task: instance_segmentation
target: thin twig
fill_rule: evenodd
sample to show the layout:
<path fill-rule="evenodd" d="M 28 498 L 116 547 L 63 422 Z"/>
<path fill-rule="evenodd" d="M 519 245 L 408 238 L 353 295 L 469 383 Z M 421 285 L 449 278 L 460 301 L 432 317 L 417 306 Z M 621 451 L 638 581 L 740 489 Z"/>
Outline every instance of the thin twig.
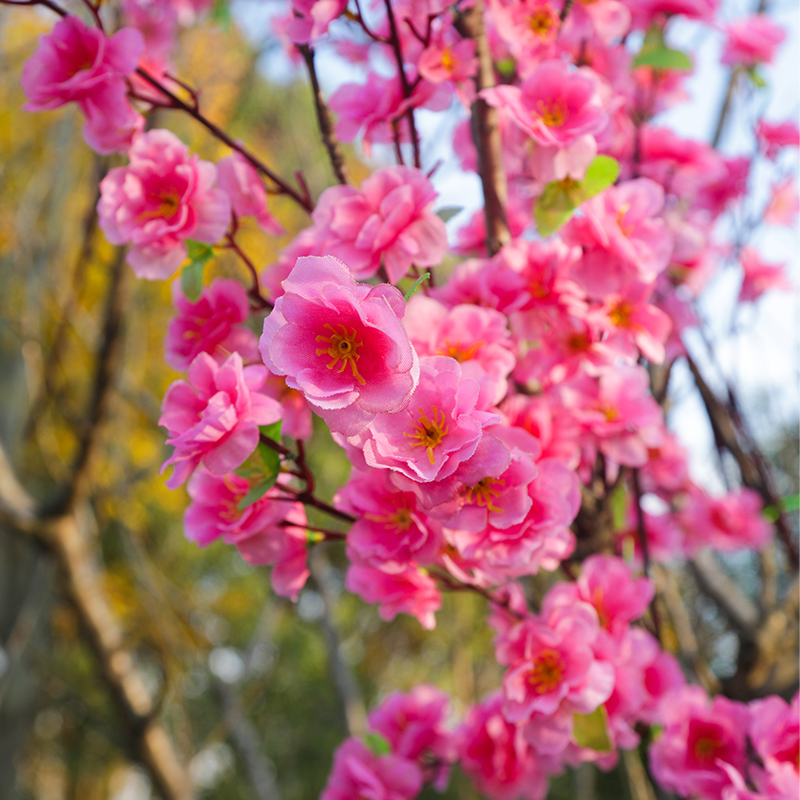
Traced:
<path fill-rule="evenodd" d="M 314 59 L 314 50 L 308 45 L 298 45 L 299 51 L 305 60 L 309 74 L 316 110 L 318 123 L 323 142 L 328 152 L 330 162 L 334 173 L 340 184 L 345 185 L 350 183 L 346 165 L 337 140 L 335 136 L 329 110 L 322 97 Z"/>

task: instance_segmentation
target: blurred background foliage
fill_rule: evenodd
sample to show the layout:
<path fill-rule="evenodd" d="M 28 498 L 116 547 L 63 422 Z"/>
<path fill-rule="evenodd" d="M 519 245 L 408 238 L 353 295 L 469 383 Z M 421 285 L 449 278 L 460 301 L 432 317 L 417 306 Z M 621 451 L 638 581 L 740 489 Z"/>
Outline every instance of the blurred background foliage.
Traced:
<path fill-rule="evenodd" d="M 126 266 L 121 273 L 124 302 L 122 345 L 87 489 L 92 514 L 86 528 L 103 561 L 103 584 L 139 667 L 202 797 L 315 799 L 325 782 L 335 748 L 384 694 L 428 681 L 453 694 L 455 715 L 498 685 L 501 672 L 493 657 L 484 599 L 466 594 L 447 596 L 433 633 L 404 616 L 387 626 L 374 610 L 343 591 L 342 545 L 322 545 L 312 554 L 313 579 L 296 606 L 272 594 L 266 570 L 249 567 L 233 548 L 217 542 L 203 551 L 183 537 L 181 518 L 188 501 L 185 490 L 169 491 L 157 471 L 168 451 L 157 422 L 163 392 L 177 376 L 163 362 L 163 337 L 171 312 L 169 283 L 137 282 Z M 96 158 L 81 140 L 79 114 L 72 108 L 26 115 L 18 82 L 21 66 L 53 19 L 25 8 L 0 11 L 0 430 L 0 437 L 23 482 L 40 501 L 46 501 L 66 478 L 85 429 L 96 361 L 102 345 L 104 306 L 122 255 L 96 229 L 97 182 L 120 158 Z M 143 800 L 156 794 L 133 756 L 129 727 L 118 710 L 52 556 L 30 539 L 0 528 L 0 797 L 16 800 Z M 201 90 L 202 111 L 248 144 L 286 177 L 301 169 L 314 197 L 331 182 L 307 84 L 269 85 L 256 69 L 258 58 L 230 26 L 185 32 L 177 74 Z M 737 656 L 719 649 L 726 630 L 719 614 L 683 574 L 678 578 L 705 656 L 723 674 Z M 631 797 L 629 785 L 617 771 L 603 776 L 589 766 L 555 781 L 551 798 Z M 271 207 L 288 231 L 280 241 L 262 235 L 252 224 L 239 240 L 256 265 L 265 266 L 308 220 L 291 202 L 275 197 Z M 329 499 L 348 474 L 349 463 L 319 425 L 309 452 L 322 497 Z M 200 157 L 216 160 L 228 152 L 190 119 L 160 110 L 150 124 L 173 129 Z M 787 493 L 797 492 L 797 433 L 792 431 L 772 448 L 780 457 Z M 206 272 L 248 280 L 242 265 L 222 254 Z M 456 774 L 445 798 L 475 798 L 473 790 Z M 356 184 L 370 171 L 348 151 L 348 162 Z M 550 577 L 542 575 L 532 592 L 541 596 Z M 732 563 L 731 575 L 755 566 Z"/>

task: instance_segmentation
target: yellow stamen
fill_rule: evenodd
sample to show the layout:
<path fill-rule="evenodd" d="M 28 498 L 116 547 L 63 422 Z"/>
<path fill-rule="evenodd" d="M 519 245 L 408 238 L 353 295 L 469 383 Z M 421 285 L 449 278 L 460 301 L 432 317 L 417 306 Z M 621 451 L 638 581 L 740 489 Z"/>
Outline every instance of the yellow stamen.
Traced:
<path fill-rule="evenodd" d="M 528 26 L 533 33 L 541 38 L 546 38 L 553 26 L 555 20 L 554 16 L 544 9 L 540 9 L 533 14 L 529 19 Z"/>
<path fill-rule="evenodd" d="M 171 190 L 157 195 L 157 199 L 161 202 L 158 208 L 142 212 L 137 217 L 138 221 L 149 219 L 163 218 L 167 219 L 173 216 L 179 207 L 180 203 L 180 198 L 178 194 L 175 190 Z"/>
<path fill-rule="evenodd" d="M 502 513 L 502 509 L 496 507 L 492 505 L 493 498 L 498 497 L 501 491 L 493 487 L 504 485 L 503 479 L 495 479 L 488 477 L 481 480 L 473 486 L 467 488 L 467 502 L 471 503 L 475 503 L 480 507 L 484 507 L 493 512 Z"/>
<path fill-rule="evenodd" d="M 413 522 L 411 509 L 406 507 L 402 507 L 392 514 L 388 513 L 383 515 L 367 514 L 364 516 L 369 520 L 383 524 L 399 533 L 407 531 L 411 526 Z"/>
<path fill-rule="evenodd" d="M 552 649 L 546 649 L 537 657 L 528 677 L 528 681 L 536 693 L 540 695 L 552 691 L 559 686 L 563 679 L 564 671 L 564 665 L 560 654 Z"/>
<path fill-rule="evenodd" d="M 435 464 L 434 448 L 440 444 L 448 431 L 444 412 L 438 410 L 436 406 L 432 406 L 432 421 L 423 409 L 419 409 L 419 421 L 412 424 L 415 430 L 412 434 L 406 431 L 403 435 L 419 441 L 412 442 L 412 446 L 421 446 L 427 449 L 429 459 L 431 464 Z"/>
<path fill-rule="evenodd" d="M 537 109 L 534 113 L 538 116 L 545 125 L 549 127 L 557 127 L 562 125 L 565 121 L 567 117 L 567 112 L 566 105 L 563 99 L 559 98 L 548 102 L 541 100 L 537 102 Z"/>
<path fill-rule="evenodd" d="M 624 204 L 617 210 L 616 221 L 620 230 L 626 238 L 630 236 L 634 228 L 634 225 L 624 225 L 624 218 L 626 214 L 630 209 L 630 204 Z"/>
<path fill-rule="evenodd" d="M 437 354 L 451 357 L 460 362 L 467 361 L 473 358 L 474 354 L 480 347 L 484 345 L 483 341 L 477 342 L 470 347 L 465 349 L 460 343 L 452 344 L 446 339 L 442 346 L 437 352 Z"/>
<path fill-rule="evenodd" d="M 630 318 L 634 311 L 633 305 L 626 300 L 622 300 L 612 309 L 609 315 L 609 319 L 615 327 L 629 328 L 633 326 Z"/>
<path fill-rule="evenodd" d="M 452 73 L 455 66 L 457 66 L 457 62 L 453 56 L 451 49 L 447 47 L 442 54 L 442 65 L 447 71 Z"/>
<path fill-rule="evenodd" d="M 361 357 L 357 350 L 364 343 L 357 336 L 355 329 L 348 329 L 342 324 L 335 326 L 327 323 L 323 326 L 331 331 L 331 336 L 318 335 L 315 340 L 328 346 L 316 350 L 316 355 L 329 355 L 333 360 L 325 366 L 330 370 L 341 361 L 341 365 L 338 370 L 339 374 L 343 372 L 349 364 L 354 378 L 363 386 L 366 382 L 358 372 L 356 361 Z M 337 332 L 336 328 L 340 329 L 341 333 Z"/>

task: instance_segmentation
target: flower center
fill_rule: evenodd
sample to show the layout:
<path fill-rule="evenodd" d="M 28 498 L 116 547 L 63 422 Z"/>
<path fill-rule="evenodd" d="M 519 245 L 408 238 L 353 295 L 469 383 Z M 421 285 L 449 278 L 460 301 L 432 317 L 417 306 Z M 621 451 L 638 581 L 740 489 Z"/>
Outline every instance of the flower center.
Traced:
<path fill-rule="evenodd" d="M 180 198 L 178 193 L 174 188 L 151 196 L 150 199 L 158 203 L 157 208 L 152 208 L 143 212 L 137 216 L 137 220 L 155 219 L 159 218 L 168 219 L 174 215 L 180 206 Z"/>
<path fill-rule="evenodd" d="M 560 654 L 552 649 L 546 649 L 537 657 L 528 676 L 528 682 L 536 693 L 540 695 L 553 691 L 561 684 L 564 674 L 564 665 Z"/>
<path fill-rule="evenodd" d="M 626 225 L 624 223 L 624 218 L 626 214 L 630 209 L 630 204 L 624 204 L 617 210 L 616 221 L 618 226 L 623 235 L 627 238 L 632 233 L 634 226 L 630 224 Z"/>
<path fill-rule="evenodd" d="M 451 49 L 448 46 L 443 52 L 441 57 L 441 61 L 442 65 L 448 72 L 452 72 L 457 63 L 452 53 Z"/>
<path fill-rule="evenodd" d="M 606 422 L 610 423 L 615 421 L 620 418 L 620 414 L 615 408 L 608 404 L 600 405 L 597 410 L 603 414 L 606 418 Z"/>
<path fill-rule="evenodd" d="M 541 38 L 546 38 L 553 27 L 555 20 L 555 16 L 546 9 L 539 9 L 528 19 L 528 27 L 535 35 Z"/>
<path fill-rule="evenodd" d="M 402 507 L 394 513 L 380 514 L 366 514 L 365 517 L 372 521 L 380 523 L 393 530 L 399 533 L 408 531 L 411 527 L 413 522 L 411 509 L 407 507 Z"/>
<path fill-rule="evenodd" d="M 502 509 L 495 507 L 492 503 L 494 498 L 499 496 L 502 492 L 496 487 L 504 485 L 503 479 L 495 479 L 488 477 L 481 480 L 473 486 L 467 488 L 466 494 L 467 502 L 476 504 L 480 507 L 484 507 L 493 512 L 502 513 Z"/>
<path fill-rule="evenodd" d="M 357 332 L 353 329 L 340 324 L 336 326 L 327 323 L 323 326 L 332 332 L 329 336 L 317 335 L 315 340 L 328 346 L 316 349 L 316 355 L 327 355 L 331 357 L 331 362 L 326 365 L 328 369 L 332 369 L 341 361 L 338 372 L 342 374 L 349 364 L 353 376 L 361 385 L 365 385 L 365 381 L 358 371 L 356 362 L 361 357 L 357 350 L 363 343 L 358 337 Z"/>
<path fill-rule="evenodd" d="M 567 117 L 567 110 L 566 105 L 563 99 L 559 98 L 548 101 L 539 100 L 536 105 L 535 115 L 548 127 L 559 127 L 563 125 Z"/>
<path fill-rule="evenodd" d="M 614 307 L 609 315 L 610 320 L 614 326 L 624 328 L 631 327 L 631 316 L 634 310 L 632 305 L 626 300 L 622 300 Z"/>
<path fill-rule="evenodd" d="M 411 443 L 413 447 L 419 446 L 425 447 L 431 464 L 435 464 L 434 448 L 440 444 L 448 431 L 445 415 L 443 411 L 438 410 L 436 406 L 432 406 L 432 419 L 429 419 L 425 411 L 420 408 L 418 422 L 412 424 L 414 429 L 414 433 L 404 432 L 404 436 L 418 440 Z"/>
<path fill-rule="evenodd" d="M 437 352 L 440 355 L 451 357 L 460 362 L 467 361 L 473 358 L 475 352 L 485 343 L 480 341 L 467 348 L 459 343 L 453 344 L 446 340 Z"/>

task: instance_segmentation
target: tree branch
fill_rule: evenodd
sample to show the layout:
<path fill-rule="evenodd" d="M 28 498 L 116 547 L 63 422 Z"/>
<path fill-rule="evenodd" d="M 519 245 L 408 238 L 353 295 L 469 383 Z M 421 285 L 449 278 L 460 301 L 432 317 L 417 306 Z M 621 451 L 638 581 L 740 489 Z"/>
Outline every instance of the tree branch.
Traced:
<path fill-rule="evenodd" d="M 484 26 L 483 15 L 484 5 L 483 0 L 477 0 L 474 6 L 462 13 L 456 20 L 456 26 L 461 34 L 475 41 L 479 67 L 475 80 L 478 95 L 472 105 L 472 134 L 478 152 L 479 172 L 484 193 L 487 236 L 487 249 L 492 256 L 511 239 L 506 220 L 505 209 L 507 202 L 507 182 L 502 160 L 502 151 L 497 112 L 479 96 L 480 91 L 495 86 L 494 68 Z"/>

